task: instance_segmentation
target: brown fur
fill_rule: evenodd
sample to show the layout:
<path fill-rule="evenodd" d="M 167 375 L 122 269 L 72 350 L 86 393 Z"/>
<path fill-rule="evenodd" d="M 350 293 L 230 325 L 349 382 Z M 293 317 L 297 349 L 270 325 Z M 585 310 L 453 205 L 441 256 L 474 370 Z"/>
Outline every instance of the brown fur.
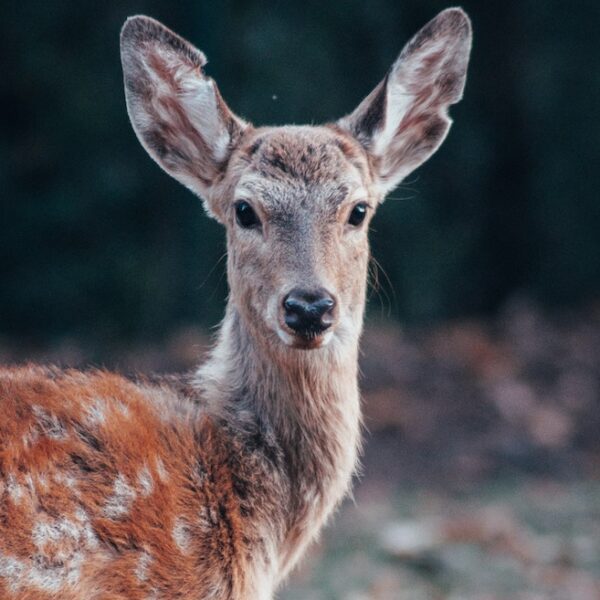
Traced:
<path fill-rule="evenodd" d="M 325 127 L 255 128 L 233 115 L 212 81 L 203 74 L 204 54 L 147 16 L 131 18 L 123 29 L 121 43 L 129 117 L 141 142 L 161 167 L 205 199 L 207 210 L 227 228 L 229 297 L 225 318 L 211 357 L 192 377 L 132 381 L 103 371 L 75 372 L 29 366 L 0 369 L 0 598 L 53 600 L 158 599 L 269 600 L 347 491 L 359 451 L 360 408 L 357 381 L 358 342 L 362 327 L 368 257 L 367 225 L 386 191 L 437 149 L 449 127 L 447 108 L 462 95 L 470 38 L 468 18 L 455 8 L 439 15 L 410 42 L 386 78 L 352 115 Z M 335 302 L 329 329 L 304 339 L 285 323 L 283 300 L 291 288 L 324 289 Z M 256 212 L 258 225 L 246 229 L 236 222 L 236 204 L 243 200 Z M 356 225 L 348 218 L 359 204 L 367 209 L 365 221 Z"/>

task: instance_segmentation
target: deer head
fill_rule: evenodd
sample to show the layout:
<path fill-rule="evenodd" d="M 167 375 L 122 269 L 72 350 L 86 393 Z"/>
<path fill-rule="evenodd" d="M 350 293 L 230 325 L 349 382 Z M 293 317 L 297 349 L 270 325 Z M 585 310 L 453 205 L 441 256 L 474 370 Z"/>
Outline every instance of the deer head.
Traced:
<path fill-rule="evenodd" d="M 471 25 L 463 10 L 453 8 L 440 13 L 407 44 L 383 80 L 352 113 L 335 123 L 321 126 L 254 127 L 235 115 L 224 102 L 214 81 L 204 74 L 205 54 L 151 18 L 140 16 L 129 18 L 122 31 L 121 48 L 128 112 L 137 136 L 152 158 L 167 172 L 203 199 L 208 212 L 227 228 L 230 300 L 248 330 L 256 337 L 287 348 L 312 349 L 358 337 L 362 324 L 369 253 L 367 234 L 370 219 L 387 192 L 432 155 L 443 141 L 451 124 L 447 109 L 462 98 L 471 43 Z"/>

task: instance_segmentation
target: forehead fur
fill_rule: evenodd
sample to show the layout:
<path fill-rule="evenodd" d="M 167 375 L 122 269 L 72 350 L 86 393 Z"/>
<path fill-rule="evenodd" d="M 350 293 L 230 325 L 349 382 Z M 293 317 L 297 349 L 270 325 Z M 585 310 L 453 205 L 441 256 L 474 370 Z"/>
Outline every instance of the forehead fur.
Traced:
<path fill-rule="evenodd" d="M 366 153 L 355 140 L 331 127 L 297 126 L 257 129 L 240 150 L 240 159 L 247 164 L 246 174 L 251 177 L 296 186 L 310 187 L 336 185 L 354 186 L 367 185 L 370 181 L 370 172 Z"/>

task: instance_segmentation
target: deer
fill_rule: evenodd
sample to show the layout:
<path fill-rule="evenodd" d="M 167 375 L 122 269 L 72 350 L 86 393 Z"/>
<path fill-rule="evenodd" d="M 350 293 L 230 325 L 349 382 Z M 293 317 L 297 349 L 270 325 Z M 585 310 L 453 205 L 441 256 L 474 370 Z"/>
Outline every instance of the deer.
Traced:
<path fill-rule="evenodd" d="M 361 412 L 358 379 L 358 351 L 366 300 L 369 222 L 385 195 L 438 149 L 452 124 L 447 112 L 463 95 L 471 43 L 471 24 L 461 8 L 442 11 L 410 40 L 383 79 L 353 112 L 333 123 L 317 126 L 253 126 L 232 112 L 205 71 L 204 53 L 152 18 L 137 15 L 126 20 L 120 40 L 127 111 L 141 145 L 161 168 L 201 198 L 208 213 L 226 228 L 229 296 L 217 340 L 206 361 L 193 373 L 178 377 L 126 376 L 100 369 L 77 370 L 30 364 L 0 368 L 0 597 L 7 600 L 148 600 L 152 599 L 271 600 L 349 490 L 361 450 Z"/>

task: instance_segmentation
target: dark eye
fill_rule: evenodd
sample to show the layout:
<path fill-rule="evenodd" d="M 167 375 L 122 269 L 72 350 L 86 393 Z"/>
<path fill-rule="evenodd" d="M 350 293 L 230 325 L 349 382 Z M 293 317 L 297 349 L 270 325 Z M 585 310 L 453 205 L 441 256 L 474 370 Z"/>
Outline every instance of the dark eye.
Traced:
<path fill-rule="evenodd" d="M 348 219 L 348 224 L 355 226 L 359 226 L 364 220 L 366 216 L 367 212 L 367 207 L 366 203 L 361 202 L 356 205 L 352 210 Z"/>
<path fill-rule="evenodd" d="M 249 203 L 243 200 L 236 203 L 235 207 L 236 219 L 239 225 L 244 228 L 251 228 L 260 226 L 260 221 L 256 213 Z"/>

